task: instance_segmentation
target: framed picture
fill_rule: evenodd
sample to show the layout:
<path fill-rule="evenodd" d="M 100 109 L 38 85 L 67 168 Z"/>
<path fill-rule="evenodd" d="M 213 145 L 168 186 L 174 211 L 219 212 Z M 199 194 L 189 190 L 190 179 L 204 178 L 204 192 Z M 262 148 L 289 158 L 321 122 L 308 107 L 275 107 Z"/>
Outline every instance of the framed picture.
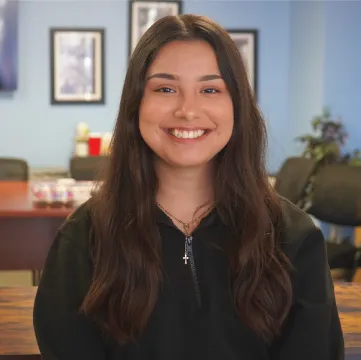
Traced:
<path fill-rule="evenodd" d="M 0 91 L 9 92 L 17 90 L 18 84 L 18 0 L 0 0 Z"/>
<path fill-rule="evenodd" d="M 129 54 L 131 54 L 136 46 L 138 42 L 141 37 L 152 24 L 161 18 L 165 16 L 172 15 L 177 15 L 181 13 L 182 9 L 181 10 L 182 2 L 180 1 L 162 1 L 134 0 L 130 0 L 129 4 L 130 6 L 129 32 L 130 36 L 129 45 Z"/>
<path fill-rule="evenodd" d="M 103 104 L 105 100 L 104 93 L 104 29 L 52 28 L 50 31 L 51 67 L 51 104 Z"/>
<path fill-rule="evenodd" d="M 245 29 L 241 30 L 228 30 L 229 34 L 236 44 L 242 56 L 249 77 L 249 81 L 255 95 L 257 96 L 258 70 L 257 72 L 258 62 L 257 56 L 258 48 L 258 30 L 252 29 Z"/>

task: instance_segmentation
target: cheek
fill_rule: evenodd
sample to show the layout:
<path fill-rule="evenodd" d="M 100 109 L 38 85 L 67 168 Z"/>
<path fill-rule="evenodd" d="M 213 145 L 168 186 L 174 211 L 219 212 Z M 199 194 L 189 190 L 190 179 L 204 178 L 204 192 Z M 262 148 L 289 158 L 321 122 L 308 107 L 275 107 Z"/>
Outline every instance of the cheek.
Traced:
<path fill-rule="evenodd" d="M 166 116 L 165 115 L 169 113 L 169 104 L 165 104 L 164 101 L 160 101 L 154 96 L 145 95 L 140 105 L 139 112 L 139 122 L 140 126 L 146 126 L 159 125 L 163 121 Z"/>
<path fill-rule="evenodd" d="M 159 138 L 161 134 L 162 129 L 160 129 L 159 124 L 159 111 L 157 112 L 153 102 L 143 101 L 140 106 L 139 111 L 139 128 L 141 135 L 146 143 L 151 147 L 155 146 L 155 144 L 159 142 Z"/>
<path fill-rule="evenodd" d="M 233 105 L 231 100 L 227 100 L 219 104 L 218 105 L 217 107 L 213 109 L 213 114 L 216 115 L 216 119 L 218 131 L 219 133 L 232 132 L 234 123 L 234 116 Z"/>

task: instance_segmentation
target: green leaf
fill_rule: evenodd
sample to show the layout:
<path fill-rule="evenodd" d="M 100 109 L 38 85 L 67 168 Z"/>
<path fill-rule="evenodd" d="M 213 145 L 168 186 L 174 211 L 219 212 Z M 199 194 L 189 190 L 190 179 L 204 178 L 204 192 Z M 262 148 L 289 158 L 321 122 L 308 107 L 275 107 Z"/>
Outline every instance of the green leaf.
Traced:
<path fill-rule="evenodd" d="M 314 131 L 317 130 L 322 123 L 322 117 L 320 116 L 316 116 L 315 118 L 314 116 L 312 123 L 312 127 Z"/>
<path fill-rule="evenodd" d="M 329 107 L 324 107 L 323 113 L 323 117 L 328 120 L 330 119 L 331 115 L 331 113 Z"/>

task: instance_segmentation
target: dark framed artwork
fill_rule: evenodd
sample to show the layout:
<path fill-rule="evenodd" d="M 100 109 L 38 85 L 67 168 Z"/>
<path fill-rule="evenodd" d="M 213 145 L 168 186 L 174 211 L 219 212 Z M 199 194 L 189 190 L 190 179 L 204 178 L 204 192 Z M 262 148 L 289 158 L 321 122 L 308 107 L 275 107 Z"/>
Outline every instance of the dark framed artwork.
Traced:
<path fill-rule="evenodd" d="M 254 29 L 241 29 L 237 30 L 227 30 L 229 34 L 236 44 L 242 56 L 248 75 L 250 84 L 256 97 L 257 97 L 258 77 L 258 30 Z"/>
<path fill-rule="evenodd" d="M 164 16 L 181 14 L 182 8 L 182 1 L 159 1 L 137 0 L 129 0 L 129 32 L 130 36 L 129 43 L 129 55 L 132 53 L 138 42 L 141 37 L 152 24 Z"/>
<path fill-rule="evenodd" d="M 50 37 L 51 101 L 52 104 L 104 104 L 105 100 L 104 89 L 104 29 L 72 28 L 52 28 L 50 31 Z"/>
<path fill-rule="evenodd" d="M 17 0 L 0 0 L 0 91 L 9 92 L 17 90 L 18 86 L 18 6 L 19 4 Z"/>

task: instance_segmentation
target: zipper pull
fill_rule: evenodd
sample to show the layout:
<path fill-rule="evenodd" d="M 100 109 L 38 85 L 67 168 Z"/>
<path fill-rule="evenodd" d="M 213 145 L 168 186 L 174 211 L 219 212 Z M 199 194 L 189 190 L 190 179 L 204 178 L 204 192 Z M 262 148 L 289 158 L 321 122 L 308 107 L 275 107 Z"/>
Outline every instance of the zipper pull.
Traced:
<path fill-rule="evenodd" d="M 192 236 L 186 236 L 186 238 L 187 246 L 191 247 L 192 246 L 192 242 L 193 238 Z"/>
<path fill-rule="evenodd" d="M 193 237 L 191 236 L 186 236 L 185 239 L 185 254 L 183 259 L 185 260 L 185 264 L 188 264 L 187 260 L 189 260 L 190 268 L 193 282 L 199 308 L 201 305 L 201 296 L 200 287 L 199 287 L 197 275 L 195 263 L 193 251 Z"/>
<path fill-rule="evenodd" d="M 184 257 L 183 258 L 185 265 L 189 264 L 188 263 L 189 258 L 190 259 L 188 255 L 192 250 L 192 236 L 186 236 L 185 241 Z"/>

